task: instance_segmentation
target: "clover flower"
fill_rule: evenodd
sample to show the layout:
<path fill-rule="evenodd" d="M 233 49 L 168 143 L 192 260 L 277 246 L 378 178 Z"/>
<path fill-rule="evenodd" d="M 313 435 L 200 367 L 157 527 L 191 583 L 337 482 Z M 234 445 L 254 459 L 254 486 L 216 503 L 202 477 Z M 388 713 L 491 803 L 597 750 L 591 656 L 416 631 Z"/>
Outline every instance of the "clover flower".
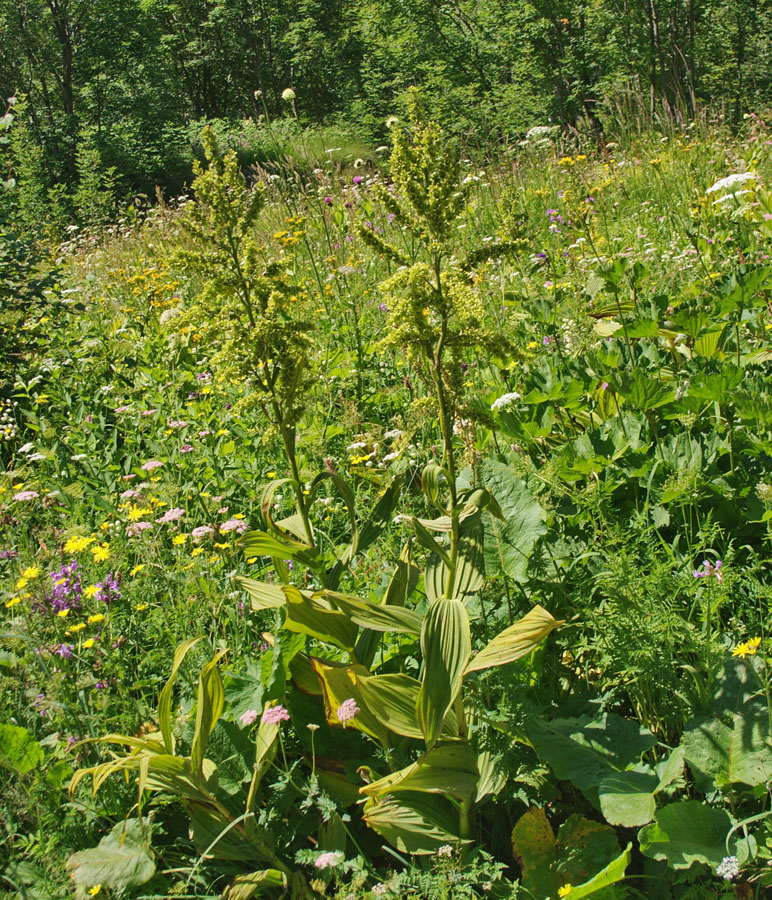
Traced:
<path fill-rule="evenodd" d="M 282 705 L 276 705 L 265 710 L 261 717 L 261 723 L 278 725 L 283 721 L 289 721 L 290 717 L 289 713 Z"/>

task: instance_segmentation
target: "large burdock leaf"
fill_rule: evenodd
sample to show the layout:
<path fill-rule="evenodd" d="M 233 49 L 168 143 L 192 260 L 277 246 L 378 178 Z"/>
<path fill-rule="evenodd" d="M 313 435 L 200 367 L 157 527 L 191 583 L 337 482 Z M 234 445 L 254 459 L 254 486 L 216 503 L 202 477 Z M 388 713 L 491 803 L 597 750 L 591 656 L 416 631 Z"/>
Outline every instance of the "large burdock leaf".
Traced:
<path fill-rule="evenodd" d="M 530 653 L 546 635 L 563 623 L 555 618 L 538 604 L 520 620 L 492 639 L 466 666 L 465 673 L 510 663 Z"/>
<path fill-rule="evenodd" d="M 510 577 L 520 580 L 524 579 L 529 559 L 537 542 L 546 532 L 547 513 L 524 481 L 516 475 L 510 466 L 491 460 L 486 460 L 482 465 L 482 478 L 502 511 L 505 521 L 501 521 L 489 512 L 485 513 L 485 532 L 484 555 L 485 569 L 490 577 L 501 571 Z"/>
<path fill-rule="evenodd" d="M 727 811 L 709 806 L 698 801 L 681 801 L 664 807 L 656 813 L 654 822 L 641 829 L 638 836 L 641 852 L 650 858 L 665 860 L 674 869 L 686 869 L 696 862 L 705 863 L 714 869 L 726 855 L 736 855 L 742 862 L 748 853 L 747 841 L 736 837 L 731 840 L 727 852 L 726 838 L 733 825 Z"/>
<path fill-rule="evenodd" d="M 741 713 L 734 714 L 728 724 L 719 719 L 708 720 L 697 724 L 684 732 L 681 743 L 687 763 L 694 776 L 697 790 L 708 791 L 738 782 L 752 786 L 764 784 L 772 774 L 772 742 L 770 735 L 768 710 L 765 703 L 749 702 Z"/>
<path fill-rule="evenodd" d="M 471 639 L 468 615 L 462 602 L 454 598 L 442 598 L 435 601 L 427 612 L 422 626 L 421 645 L 424 661 L 423 681 L 417 699 L 417 715 L 427 746 L 432 747 L 441 733 L 446 714 L 460 691 L 464 670 L 471 654 Z"/>
<path fill-rule="evenodd" d="M 138 819 L 131 819 L 115 826 L 100 842 L 98 846 L 72 855 L 67 862 L 67 868 L 75 884 L 77 898 L 87 898 L 89 888 L 98 884 L 120 895 L 139 887 L 150 879 L 155 874 L 155 863 L 143 836 Z"/>
<path fill-rule="evenodd" d="M 7 724 L 0 724 L 0 766 L 5 766 L 18 775 L 23 775 L 35 769 L 42 763 L 44 756 L 42 748 L 29 732 L 24 727 Z"/>
<path fill-rule="evenodd" d="M 654 816 L 656 805 L 654 793 L 660 781 L 654 773 L 629 770 L 627 771 L 610 773 L 604 777 L 599 786 L 599 795 L 601 810 L 606 820 L 611 824 L 626 827 L 638 827 L 651 821 Z"/>

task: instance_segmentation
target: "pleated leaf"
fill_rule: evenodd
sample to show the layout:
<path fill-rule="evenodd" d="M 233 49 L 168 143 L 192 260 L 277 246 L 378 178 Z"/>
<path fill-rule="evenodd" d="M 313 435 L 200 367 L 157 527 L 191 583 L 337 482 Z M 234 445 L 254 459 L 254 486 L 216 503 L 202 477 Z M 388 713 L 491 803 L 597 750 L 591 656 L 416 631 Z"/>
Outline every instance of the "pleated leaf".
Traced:
<path fill-rule="evenodd" d="M 530 653 L 546 635 L 563 623 L 554 618 L 549 612 L 537 605 L 519 621 L 503 631 L 489 642 L 466 666 L 464 674 L 496 666 L 508 664 Z"/>

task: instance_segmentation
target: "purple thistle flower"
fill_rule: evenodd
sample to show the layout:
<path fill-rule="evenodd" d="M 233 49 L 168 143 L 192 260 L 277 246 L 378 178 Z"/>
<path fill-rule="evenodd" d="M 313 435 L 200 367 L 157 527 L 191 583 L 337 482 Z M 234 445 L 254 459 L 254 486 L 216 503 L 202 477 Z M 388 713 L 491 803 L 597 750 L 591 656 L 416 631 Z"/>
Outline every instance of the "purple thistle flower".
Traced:
<path fill-rule="evenodd" d="M 360 175 L 355 175 L 352 180 L 355 185 L 359 185 L 360 184 L 364 181 L 364 177 Z"/>

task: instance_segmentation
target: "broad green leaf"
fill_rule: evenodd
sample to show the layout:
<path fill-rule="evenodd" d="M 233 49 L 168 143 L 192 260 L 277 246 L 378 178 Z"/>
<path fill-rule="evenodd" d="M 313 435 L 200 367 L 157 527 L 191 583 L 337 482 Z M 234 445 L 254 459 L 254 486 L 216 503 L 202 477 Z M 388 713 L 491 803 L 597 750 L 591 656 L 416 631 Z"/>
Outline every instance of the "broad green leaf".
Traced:
<path fill-rule="evenodd" d="M 726 811 L 697 801 L 690 800 L 674 803 L 664 807 L 655 814 L 655 822 L 642 828 L 638 835 L 641 852 L 650 858 L 666 860 L 668 865 L 676 869 L 686 869 L 696 862 L 704 863 L 714 869 L 726 855 L 736 855 L 741 862 L 747 855 L 747 843 L 737 838 L 732 839 L 727 850 L 726 839 L 732 825 L 731 819 Z"/>
<path fill-rule="evenodd" d="M 239 861 L 245 863 L 252 862 L 258 864 L 265 859 L 264 846 L 257 837 L 249 838 L 241 828 L 231 827 L 231 819 L 224 816 L 222 812 L 208 805 L 193 805 L 188 808 L 190 819 L 190 834 L 194 845 L 200 854 L 205 854 L 207 858 Z"/>
<path fill-rule="evenodd" d="M 416 533 L 416 537 L 420 545 L 431 553 L 435 555 L 450 569 L 450 557 L 446 548 L 440 545 L 427 528 L 421 522 L 418 518 L 412 517 L 410 521 Z"/>
<path fill-rule="evenodd" d="M 461 801 L 469 802 L 476 789 L 479 777 L 476 753 L 466 741 L 457 741 L 452 743 L 434 747 L 421 756 L 415 763 L 360 788 L 360 793 L 377 798 L 407 790 L 451 796 Z"/>
<path fill-rule="evenodd" d="M 421 477 L 421 487 L 430 504 L 438 509 L 442 509 L 439 499 L 439 486 L 440 476 L 445 476 L 443 469 L 435 463 L 429 463 L 424 467 Z"/>
<path fill-rule="evenodd" d="M 477 765 L 479 778 L 473 802 L 478 803 L 488 795 L 495 796 L 504 789 L 507 779 L 507 775 L 500 756 L 494 756 L 491 752 L 486 750 L 477 755 Z"/>
<path fill-rule="evenodd" d="M 174 685 L 177 673 L 186 655 L 202 638 L 198 637 L 183 641 L 175 650 L 171 674 L 159 696 L 158 709 L 158 716 L 159 726 L 167 752 L 173 755 L 175 747 L 175 741 L 171 725 L 171 707 Z"/>
<path fill-rule="evenodd" d="M 644 825 L 653 819 L 656 807 L 654 792 L 658 788 L 659 779 L 652 773 L 648 773 L 628 770 L 621 772 L 612 772 L 604 776 L 599 785 L 600 806 L 604 817 L 609 824 L 627 827 L 636 827 Z"/>
<path fill-rule="evenodd" d="M 101 884 L 103 888 L 119 894 L 134 890 L 147 882 L 155 873 L 155 863 L 144 837 L 139 821 L 134 818 L 113 827 L 109 834 L 102 838 L 97 847 L 73 854 L 67 861 L 67 869 L 75 885 L 77 897 L 83 900 L 89 896 L 88 890 L 95 885 Z"/>
<path fill-rule="evenodd" d="M 8 724 L 0 724 L 0 766 L 4 766 L 19 775 L 26 774 L 40 766 L 44 758 L 44 752 L 32 735 L 24 727 Z"/>
<path fill-rule="evenodd" d="M 562 623 L 541 607 L 537 605 L 520 620 L 492 639 L 467 665 L 464 674 L 495 666 L 505 665 L 528 654 L 554 629 Z"/>
<path fill-rule="evenodd" d="M 350 650 L 355 646 L 358 628 L 345 613 L 333 608 L 328 601 L 321 599 L 319 595 L 307 596 L 291 585 L 283 585 L 282 589 L 287 598 L 287 610 L 285 626 L 288 630 L 308 635 L 320 641 L 333 644 L 343 649 Z"/>
<path fill-rule="evenodd" d="M 440 598 L 431 605 L 424 619 L 421 636 L 421 648 L 424 660 L 423 678 L 417 701 L 417 715 L 427 746 L 431 747 L 439 737 L 448 710 L 452 705 L 461 688 L 463 673 L 471 654 L 471 639 L 468 615 L 462 602 L 454 598 Z"/>
<path fill-rule="evenodd" d="M 593 720 L 586 716 L 578 718 L 556 719 L 544 723 L 535 718 L 527 724 L 527 734 L 540 758 L 549 764 L 558 778 L 569 780 L 599 806 L 598 790 L 603 778 L 640 762 L 642 753 L 656 743 L 654 736 L 636 723 L 625 720 L 611 712 Z"/>
<path fill-rule="evenodd" d="M 639 369 L 628 371 L 619 371 L 608 375 L 608 379 L 615 391 L 631 405 L 642 412 L 647 412 L 671 402 L 675 396 L 675 390 L 672 383 L 665 383 L 651 377 Z"/>
<path fill-rule="evenodd" d="M 459 841 L 458 832 L 458 815 L 454 806 L 446 798 L 415 792 L 402 792 L 397 800 L 368 801 L 363 807 L 363 821 L 381 835 L 399 851 L 412 854 L 434 854 L 440 846 L 447 844 L 457 845 Z"/>

